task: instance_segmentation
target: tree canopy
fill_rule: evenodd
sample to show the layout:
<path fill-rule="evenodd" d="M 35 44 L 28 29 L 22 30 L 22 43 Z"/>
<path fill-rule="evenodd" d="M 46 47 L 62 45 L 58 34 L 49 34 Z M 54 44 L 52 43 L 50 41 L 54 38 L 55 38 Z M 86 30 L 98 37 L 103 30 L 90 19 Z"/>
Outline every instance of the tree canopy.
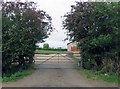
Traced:
<path fill-rule="evenodd" d="M 50 44 L 47 43 L 43 44 L 43 49 L 49 49 L 49 45 Z"/>
<path fill-rule="evenodd" d="M 34 59 L 33 58 L 36 47 L 35 43 L 36 44 L 38 42 L 43 42 L 45 38 L 47 38 L 50 34 L 52 30 L 51 20 L 52 20 L 50 16 L 44 11 L 42 10 L 38 10 L 37 6 L 38 5 L 33 2 L 24 3 L 20 2 L 7 2 L 2 4 L 2 23 L 3 21 L 2 28 L 2 44 L 3 44 L 2 48 L 2 52 L 3 58 L 2 57 L 3 62 L 2 67 L 2 71 L 3 75 L 8 74 L 12 74 L 13 72 L 28 68 L 33 62 Z"/>
<path fill-rule="evenodd" d="M 76 2 L 76 5 L 72 5 L 71 7 L 71 11 L 64 16 L 65 18 L 64 22 L 63 20 L 63 25 L 66 30 L 67 30 L 71 40 L 74 41 L 78 42 L 78 44 L 81 50 L 81 54 L 82 58 L 81 61 L 83 61 L 83 67 L 87 69 L 91 69 L 98 70 L 104 72 L 114 73 L 114 72 L 118 73 L 120 65 L 115 63 L 119 63 L 118 55 L 120 52 L 120 50 L 118 49 L 120 41 L 120 39 L 118 40 L 119 33 L 120 35 L 120 30 L 118 25 L 120 20 L 119 13 L 119 9 L 120 11 L 119 5 L 120 3 L 116 2 Z"/>

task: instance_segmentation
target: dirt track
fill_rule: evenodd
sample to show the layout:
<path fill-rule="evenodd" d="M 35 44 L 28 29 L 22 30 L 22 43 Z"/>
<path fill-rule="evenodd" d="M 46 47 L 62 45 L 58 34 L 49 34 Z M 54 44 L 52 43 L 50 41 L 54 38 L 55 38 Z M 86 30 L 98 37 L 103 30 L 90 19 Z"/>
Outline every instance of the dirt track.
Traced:
<path fill-rule="evenodd" d="M 117 87 L 117 85 L 113 84 L 109 84 L 101 81 L 95 80 L 91 80 L 84 77 L 74 68 L 74 63 L 71 61 L 61 57 L 61 59 L 59 56 L 59 61 L 57 58 L 53 58 L 53 61 L 52 59 L 40 65 L 39 65 L 41 62 L 41 60 L 36 61 L 37 69 L 33 74 L 18 81 L 17 82 L 13 82 L 3 83 L 3 87 Z"/>

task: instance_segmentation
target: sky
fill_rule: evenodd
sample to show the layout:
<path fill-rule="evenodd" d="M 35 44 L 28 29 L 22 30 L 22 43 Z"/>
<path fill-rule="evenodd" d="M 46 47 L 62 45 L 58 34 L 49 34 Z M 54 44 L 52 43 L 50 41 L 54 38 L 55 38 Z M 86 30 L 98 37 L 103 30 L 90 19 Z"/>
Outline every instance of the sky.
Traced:
<path fill-rule="evenodd" d="M 67 43 L 69 43 L 69 41 L 62 41 L 67 37 L 66 32 L 65 28 L 64 30 L 62 24 L 63 18 L 60 17 L 64 16 L 68 11 L 69 13 L 71 9 L 71 5 L 75 5 L 76 4 L 75 1 L 81 1 L 79 0 L 19 0 L 22 1 L 32 1 L 36 2 L 39 6 L 38 9 L 39 7 L 42 11 L 43 10 L 52 17 L 52 23 L 55 29 L 51 34 L 49 37 L 50 38 L 45 39 L 45 42 L 43 43 L 40 43 L 36 44 L 40 46 L 38 47 L 43 47 L 43 45 L 44 43 L 48 43 L 51 48 L 53 47 L 54 48 L 62 47 L 63 48 L 67 48 Z M 10 0 L 6 0 L 9 1 L 10 1 Z M 13 0 L 11 0 L 12 2 Z M 17 1 L 15 0 L 13 1 Z"/>
<path fill-rule="evenodd" d="M 75 3 L 75 1 L 81 1 L 79 0 L 34 0 L 34 2 L 37 2 L 40 8 L 41 9 L 47 12 L 52 18 L 52 22 L 55 29 L 51 34 L 49 37 L 50 38 L 45 39 L 45 43 L 48 43 L 50 47 L 59 48 L 57 47 L 67 48 L 67 43 L 69 43 L 69 41 L 62 41 L 67 37 L 65 29 L 63 29 L 62 23 L 63 19 L 62 16 L 63 16 L 68 12 L 71 10 L 71 5 L 74 5 Z M 44 43 L 40 43 L 38 44 L 41 48 L 42 47 Z"/>

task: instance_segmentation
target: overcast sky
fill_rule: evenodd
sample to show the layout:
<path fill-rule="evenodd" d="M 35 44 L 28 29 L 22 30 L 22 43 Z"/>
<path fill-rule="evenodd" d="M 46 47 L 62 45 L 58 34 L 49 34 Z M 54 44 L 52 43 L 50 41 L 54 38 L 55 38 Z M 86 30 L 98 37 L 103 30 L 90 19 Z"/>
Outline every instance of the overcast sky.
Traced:
<path fill-rule="evenodd" d="M 64 42 L 63 40 L 67 37 L 65 33 L 65 30 L 61 29 L 64 27 L 62 27 L 62 23 L 63 19 L 60 17 L 63 16 L 68 12 L 69 12 L 71 8 L 70 6 L 75 4 L 75 1 L 81 1 L 79 0 L 34 0 L 34 2 L 37 2 L 40 6 L 39 5 L 40 9 L 41 9 L 47 12 L 52 18 L 52 22 L 54 27 L 55 27 L 55 31 L 53 32 L 52 33 L 49 37 L 50 38 L 45 39 L 45 43 L 47 43 L 51 46 L 50 47 L 58 48 L 57 47 L 67 48 L 67 44 L 69 41 Z M 39 46 L 42 47 L 44 43 L 40 43 Z"/>
<path fill-rule="evenodd" d="M 45 39 L 45 43 L 48 43 L 50 47 L 58 48 L 57 47 L 67 48 L 67 44 L 69 41 L 64 42 L 63 40 L 67 37 L 65 33 L 65 30 L 61 29 L 64 27 L 62 27 L 62 23 L 63 19 L 60 17 L 63 16 L 68 12 L 70 12 L 71 8 L 71 5 L 75 5 L 76 4 L 75 1 L 81 1 L 79 0 L 26 0 L 29 1 L 33 1 L 38 3 L 40 9 L 43 10 L 49 14 L 52 18 L 52 22 L 54 27 L 55 27 L 55 31 L 53 31 L 51 35 L 50 34 L 49 38 Z M 44 43 L 39 43 L 39 46 L 42 47 Z M 19 0 L 22 1 L 27 1 L 25 0 Z M 10 0 L 12 1 L 14 0 Z"/>

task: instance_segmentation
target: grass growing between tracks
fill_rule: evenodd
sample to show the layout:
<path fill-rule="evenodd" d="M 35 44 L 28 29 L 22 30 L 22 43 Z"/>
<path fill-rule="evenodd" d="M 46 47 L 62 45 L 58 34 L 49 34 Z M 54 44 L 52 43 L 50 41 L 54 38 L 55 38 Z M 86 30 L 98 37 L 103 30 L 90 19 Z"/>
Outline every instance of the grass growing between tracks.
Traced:
<path fill-rule="evenodd" d="M 101 80 L 109 83 L 113 83 L 118 84 L 119 83 L 120 85 L 120 80 L 118 76 L 117 75 L 113 75 L 103 74 L 99 72 L 94 72 L 96 71 L 82 69 L 78 67 L 76 67 L 79 72 L 84 75 L 86 75 L 84 76 L 90 79 L 97 80 Z"/>
<path fill-rule="evenodd" d="M 18 80 L 22 79 L 27 76 L 32 74 L 33 72 L 34 74 L 35 69 L 33 68 L 29 68 L 31 69 L 21 71 L 19 72 L 15 72 L 17 73 L 13 74 L 9 77 L 2 77 L 4 78 L 0 80 L 3 82 L 14 82 Z"/>

